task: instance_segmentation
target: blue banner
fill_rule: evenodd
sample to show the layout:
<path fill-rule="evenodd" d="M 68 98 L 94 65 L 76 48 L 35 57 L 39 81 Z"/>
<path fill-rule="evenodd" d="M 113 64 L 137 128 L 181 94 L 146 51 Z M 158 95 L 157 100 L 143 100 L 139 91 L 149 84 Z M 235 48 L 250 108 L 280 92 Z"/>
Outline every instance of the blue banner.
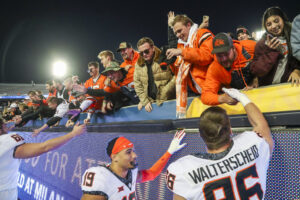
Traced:
<path fill-rule="evenodd" d="M 35 200 L 77 200 L 81 198 L 82 194 L 80 187 L 81 179 L 82 175 L 87 168 L 98 164 L 109 163 L 110 159 L 106 154 L 106 147 L 108 142 L 115 137 L 122 135 L 131 140 L 135 145 L 136 152 L 138 156 L 139 169 L 146 169 L 151 167 L 166 151 L 173 136 L 173 133 L 158 133 L 154 134 L 138 133 L 102 133 L 90 132 L 84 135 L 79 136 L 60 148 L 35 158 L 22 160 L 18 179 L 19 197 L 22 200 L 34 199 Z M 299 189 L 300 145 L 300 132 L 285 130 L 273 132 L 273 134 L 276 145 L 270 165 L 267 186 L 267 193 L 265 199 L 300 199 Z M 163 173 L 153 181 L 137 185 L 136 192 L 138 199 L 143 200 L 159 199 L 164 200 L 172 200 L 172 193 L 166 188 L 165 181 L 165 168 Z M 187 147 L 173 156 L 170 161 L 171 162 L 185 155 L 205 150 L 203 141 L 200 139 L 199 134 L 189 132 L 184 141 L 188 143 Z M 19 132 L 19 134 L 26 138 L 27 142 L 39 142 L 65 134 L 54 132 L 44 132 L 35 138 L 31 138 L 30 132 Z"/>

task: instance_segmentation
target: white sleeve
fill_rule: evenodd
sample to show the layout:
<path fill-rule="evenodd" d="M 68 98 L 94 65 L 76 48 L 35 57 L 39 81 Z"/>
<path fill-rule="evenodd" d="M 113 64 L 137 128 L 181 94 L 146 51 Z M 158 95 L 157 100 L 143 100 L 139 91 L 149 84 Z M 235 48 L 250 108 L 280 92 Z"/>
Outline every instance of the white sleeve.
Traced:
<path fill-rule="evenodd" d="M 103 173 L 103 167 L 93 167 L 88 169 L 87 169 L 83 175 L 82 179 L 81 188 L 84 194 L 98 195 L 105 196 L 108 200 L 109 192 L 109 186 L 107 183 L 107 179 L 106 181 L 105 173 Z"/>
<path fill-rule="evenodd" d="M 178 166 L 179 163 L 175 161 L 175 162 L 170 164 L 167 169 L 166 184 L 169 190 L 174 193 L 183 197 L 187 199 L 189 198 L 189 190 L 186 189 L 188 184 L 179 169 Z"/>
<path fill-rule="evenodd" d="M 91 100 L 87 100 L 89 99 L 85 100 L 81 103 L 80 108 L 83 112 L 84 111 L 94 102 Z"/>
<path fill-rule="evenodd" d="M 69 111 L 69 104 L 67 103 L 61 103 L 61 104 L 57 106 L 55 115 L 54 116 L 54 117 L 58 117 L 63 118 L 65 114 Z"/>
<path fill-rule="evenodd" d="M 19 135 L 15 133 L 11 133 L 3 135 L 0 138 L 0 157 L 9 151 L 22 144 L 25 142 L 23 138 Z"/>
<path fill-rule="evenodd" d="M 259 151 L 258 153 L 262 155 L 263 159 L 269 158 L 267 159 L 269 159 L 271 155 L 270 152 L 269 144 L 267 142 L 264 138 L 259 136 L 258 134 L 253 131 L 246 131 L 240 135 L 239 145 L 241 146 L 244 144 L 249 144 L 251 143 L 257 145 L 258 151 Z"/>

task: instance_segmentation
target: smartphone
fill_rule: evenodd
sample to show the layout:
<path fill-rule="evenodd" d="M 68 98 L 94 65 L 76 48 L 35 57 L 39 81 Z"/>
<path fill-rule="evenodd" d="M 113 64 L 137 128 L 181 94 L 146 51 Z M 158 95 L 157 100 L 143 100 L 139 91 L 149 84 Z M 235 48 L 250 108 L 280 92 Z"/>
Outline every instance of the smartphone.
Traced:
<path fill-rule="evenodd" d="M 268 33 L 269 34 L 267 34 L 271 41 L 272 38 L 274 38 L 274 36 Z"/>

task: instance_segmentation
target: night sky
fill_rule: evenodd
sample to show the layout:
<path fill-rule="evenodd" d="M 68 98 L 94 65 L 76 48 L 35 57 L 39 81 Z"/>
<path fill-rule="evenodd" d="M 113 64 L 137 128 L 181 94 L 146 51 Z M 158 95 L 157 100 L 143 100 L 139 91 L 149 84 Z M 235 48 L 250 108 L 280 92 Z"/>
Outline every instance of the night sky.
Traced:
<path fill-rule="evenodd" d="M 201 1 L 151 1 L 147 0 L 133 1 L 126 0 L 121 2 L 109 0 L 103 1 L 59 1 L 55 0 L 43 1 L 20 0 L 1 2 L 0 11 L 0 45 L 1 43 L 0 82 L 17 83 L 30 83 L 32 79 L 37 83 L 42 83 L 53 78 L 51 72 L 51 64 L 59 58 L 67 62 L 69 75 L 79 75 L 84 82 L 88 77 L 86 71 L 88 62 L 98 60 L 97 56 L 100 51 L 108 49 L 114 51 L 118 60 L 122 60 L 115 51 L 121 41 L 129 41 L 135 48 L 138 40 L 145 36 L 152 38 L 157 46 L 161 46 L 167 43 L 167 14 L 170 9 L 179 14 L 186 14 L 196 23 L 201 23 L 203 15 L 210 15 L 210 28 L 213 33 L 224 32 L 235 32 L 237 25 L 244 25 L 251 31 L 258 31 L 261 27 L 261 18 L 266 8 L 273 6 L 279 6 L 286 12 L 291 22 L 300 11 L 300 3 L 296 1 L 277 1 L 273 0 L 267 1 L 260 0 L 248 1 L 243 0 L 239 1 L 215 1 L 211 0 Z"/>

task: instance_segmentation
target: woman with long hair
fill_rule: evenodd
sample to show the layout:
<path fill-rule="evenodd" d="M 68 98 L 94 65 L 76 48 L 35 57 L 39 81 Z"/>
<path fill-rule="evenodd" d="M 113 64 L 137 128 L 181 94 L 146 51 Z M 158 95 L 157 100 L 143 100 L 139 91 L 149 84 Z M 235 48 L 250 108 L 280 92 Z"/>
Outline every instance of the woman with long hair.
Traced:
<path fill-rule="evenodd" d="M 262 20 L 262 25 L 266 32 L 263 36 L 257 43 L 255 49 L 254 57 L 251 66 L 251 72 L 258 77 L 259 85 L 260 86 L 289 82 L 293 84 L 300 85 L 300 62 L 292 56 L 292 50 L 290 41 L 291 31 L 291 24 L 288 19 L 287 15 L 278 7 L 270 7 L 264 12 Z"/>

